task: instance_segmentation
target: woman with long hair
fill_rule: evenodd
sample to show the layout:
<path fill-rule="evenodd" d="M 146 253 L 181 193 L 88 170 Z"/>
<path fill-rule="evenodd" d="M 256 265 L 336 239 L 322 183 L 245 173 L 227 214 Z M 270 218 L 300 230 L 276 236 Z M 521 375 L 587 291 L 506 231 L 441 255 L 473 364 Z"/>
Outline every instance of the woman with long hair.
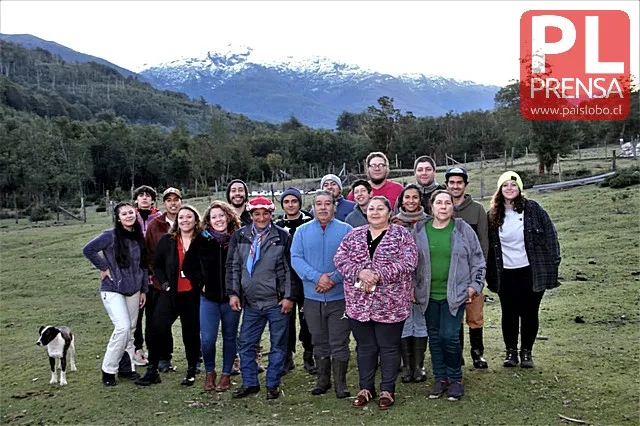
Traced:
<path fill-rule="evenodd" d="M 424 367 L 424 361 L 428 340 L 427 328 L 424 313 L 426 307 L 422 307 L 412 298 L 412 306 L 411 313 L 404 324 L 401 343 L 403 371 L 401 381 L 405 383 L 426 381 L 426 375 Z M 397 202 L 398 214 L 391 219 L 392 223 L 402 226 L 411 232 L 412 236 L 416 239 L 415 226 L 427 217 L 422 202 L 422 192 L 416 184 L 408 184 L 401 192 Z"/>
<path fill-rule="evenodd" d="M 183 204 L 177 213 L 177 217 L 169 232 L 161 237 L 155 250 L 153 261 L 154 274 L 162 285 L 162 289 L 157 301 L 147 339 L 147 343 L 149 350 L 149 363 L 145 375 L 137 380 L 136 384 L 146 386 L 161 382 L 158 370 L 160 352 L 163 347 L 163 339 L 167 339 L 169 331 L 176 319 L 180 318 L 184 346 L 188 366 L 186 374 L 181 385 L 192 386 L 195 382 L 200 349 L 199 305 L 200 290 L 185 276 L 183 269 L 184 259 L 195 237 L 200 231 L 200 215 L 194 207 Z"/>
<path fill-rule="evenodd" d="M 134 336 L 139 310 L 145 305 L 148 282 L 146 251 L 141 228 L 136 219 L 136 210 L 130 202 L 118 203 L 114 210 L 114 228 L 106 231 L 92 240 L 84 246 L 83 253 L 96 268 L 100 270 L 100 292 L 102 301 L 114 327 L 102 364 L 102 381 L 105 386 L 116 386 L 115 376 L 117 372 L 121 377 L 136 378 L 134 359 Z"/>
<path fill-rule="evenodd" d="M 202 231 L 196 235 L 184 259 L 183 271 L 185 275 L 200 291 L 200 316 L 201 344 L 206 374 L 204 390 L 223 392 L 230 388 L 230 376 L 235 356 L 240 313 L 231 309 L 226 291 L 226 261 L 230 237 L 240 226 L 240 220 L 237 214 L 229 204 L 221 201 L 213 201 L 205 211 L 201 224 Z M 220 324 L 222 325 L 223 351 L 223 362 L 220 381 L 216 386 L 216 344 Z"/>
<path fill-rule="evenodd" d="M 392 207 L 388 199 L 382 196 L 374 196 L 370 201 L 367 210 L 368 224 L 352 230 L 344 237 L 334 257 L 335 268 L 343 275 L 346 311 L 357 346 L 357 358 L 360 390 L 352 404 L 356 407 L 365 406 L 375 395 L 375 377 L 379 357 L 381 374 L 380 392 L 378 403 L 380 409 L 390 408 L 395 402 L 395 387 L 401 355 L 401 336 L 404 323 L 411 311 L 410 297 L 412 286 L 412 275 L 417 265 L 418 258 L 416 244 L 410 233 L 403 227 L 390 223 Z"/>
<path fill-rule="evenodd" d="M 489 289 L 499 294 L 502 311 L 502 330 L 506 351 L 506 355 L 503 363 L 504 367 L 515 367 L 519 361 L 522 368 L 533 368 L 532 350 L 539 327 L 539 309 L 545 290 L 558 287 L 558 270 L 561 259 L 557 232 L 547 212 L 536 202 L 525 197 L 522 180 L 516 172 L 508 171 L 499 177 L 496 191 L 493 196 L 488 214 L 489 232 L 489 252 L 487 262 L 487 281 Z M 522 338 L 518 360 L 518 334 Z"/>

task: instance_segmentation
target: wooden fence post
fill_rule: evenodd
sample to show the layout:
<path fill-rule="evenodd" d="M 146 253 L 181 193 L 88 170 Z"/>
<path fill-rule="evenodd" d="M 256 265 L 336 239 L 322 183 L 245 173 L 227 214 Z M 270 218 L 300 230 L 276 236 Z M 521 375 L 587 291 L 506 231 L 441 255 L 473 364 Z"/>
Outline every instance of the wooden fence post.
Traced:
<path fill-rule="evenodd" d="M 613 150 L 612 159 L 612 171 L 616 171 L 616 150 Z"/>
<path fill-rule="evenodd" d="M 505 150 L 504 153 L 504 170 L 506 171 L 508 167 L 507 158 L 507 150 Z"/>
<path fill-rule="evenodd" d="M 560 156 L 558 153 L 557 158 L 557 165 L 558 169 L 559 181 L 562 182 L 562 174 L 561 167 Z"/>
<path fill-rule="evenodd" d="M 484 200 L 484 154 L 482 150 L 481 153 L 481 163 L 480 170 L 481 174 L 480 179 L 480 198 Z"/>

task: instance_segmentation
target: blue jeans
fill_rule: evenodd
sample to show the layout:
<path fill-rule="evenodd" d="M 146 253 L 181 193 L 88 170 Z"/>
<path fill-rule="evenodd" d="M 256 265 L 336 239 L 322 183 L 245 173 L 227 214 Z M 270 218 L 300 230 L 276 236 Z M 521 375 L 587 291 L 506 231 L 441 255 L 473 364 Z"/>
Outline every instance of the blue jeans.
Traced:
<path fill-rule="evenodd" d="M 406 320 L 402 332 L 402 338 L 411 337 L 428 337 L 425 315 L 421 311 L 420 305 L 413 303 L 411 305 L 412 308 L 409 316 Z"/>
<path fill-rule="evenodd" d="M 200 302 L 201 348 L 206 372 L 215 372 L 216 356 L 216 346 L 218 335 L 219 325 L 222 321 L 223 353 L 223 360 L 222 373 L 226 374 L 230 374 L 232 369 L 234 359 L 237 349 L 237 336 L 240 313 L 232 310 L 228 303 L 220 303 L 209 300 L 201 295 Z"/>
<path fill-rule="evenodd" d="M 286 358 L 289 324 L 289 314 L 281 314 L 281 306 L 277 305 L 270 308 L 258 310 L 247 306 L 243 308 L 244 312 L 238 342 L 238 350 L 240 358 L 243 387 L 259 386 L 256 358 L 256 347 L 259 343 L 266 324 L 269 323 L 270 343 L 270 350 L 266 375 L 266 387 L 279 387 Z"/>
<path fill-rule="evenodd" d="M 464 305 L 459 308 L 456 317 L 450 313 L 447 300 L 438 301 L 430 299 L 425 315 L 429 339 L 429 346 L 433 369 L 433 374 L 436 381 L 445 380 L 452 382 L 462 382 L 462 372 L 461 365 L 462 351 L 459 339 L 459 333 L 464 312 Z"/>

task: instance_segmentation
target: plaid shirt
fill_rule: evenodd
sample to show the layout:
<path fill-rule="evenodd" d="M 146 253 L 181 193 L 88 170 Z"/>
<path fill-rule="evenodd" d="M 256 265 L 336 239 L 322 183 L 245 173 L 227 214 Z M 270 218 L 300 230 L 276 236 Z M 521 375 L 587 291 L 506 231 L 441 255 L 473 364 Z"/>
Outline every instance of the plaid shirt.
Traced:
<path fill-rule="evenodd" d="M 525 248 L 532 272 L 533 292 L 539 292 L 559 286 L 558 277 L 558 271 L 561 260 L 559 243 L 556 230 L 547 212 L 535 201 L 527 199 L 525 204 L 524 215 L 524 238 Z M 499 229 L 489 228 L 489 252 L 487 262 L 487 274 L 486 278 L 490 291 L 499 292 L 503 270 L 502 250 L 499 235 Z"/>

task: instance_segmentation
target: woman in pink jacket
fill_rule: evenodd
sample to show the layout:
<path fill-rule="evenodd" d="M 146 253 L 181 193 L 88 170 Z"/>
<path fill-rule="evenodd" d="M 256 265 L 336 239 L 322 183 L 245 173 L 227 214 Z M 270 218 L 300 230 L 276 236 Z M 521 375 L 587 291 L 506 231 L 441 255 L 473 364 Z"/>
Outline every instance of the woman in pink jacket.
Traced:
<path fill-rule="evenodd" d="M 357 346 L 357 356 L 360 390 L 353 403 L 356 407 L 365 406 L 375 395 L 375 378 L 378 357 L 380 358 L 381 380 L 378 407 L 385 410 L 393 405 L 395 388 L 401 354 L 401 336 L 404 323 L 411 311 L 412 284 L 411 277 L 417 266 L 418 260 L 417 246 L 411 234 L 403 227 L 390 223 L 392 211 L 389 200 L 381 196 L 372 197 L 367 210 L 368 226 L 359 227 L 349 232 L 342 241 L 334 258 L 335 267 L 344 277 L 344 286 L 346 311 Z"/>

